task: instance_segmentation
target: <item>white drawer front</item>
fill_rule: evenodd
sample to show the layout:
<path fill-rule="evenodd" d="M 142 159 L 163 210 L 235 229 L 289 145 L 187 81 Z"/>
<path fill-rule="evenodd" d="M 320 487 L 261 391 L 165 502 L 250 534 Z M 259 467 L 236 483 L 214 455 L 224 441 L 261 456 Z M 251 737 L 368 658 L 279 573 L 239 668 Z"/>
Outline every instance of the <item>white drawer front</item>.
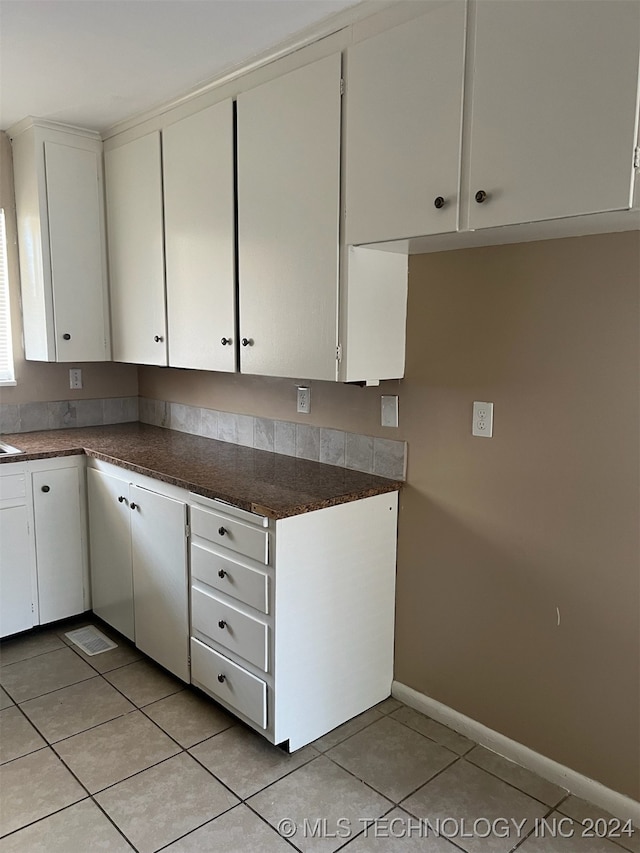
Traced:
<path fill-rule="evenodd" d="M 192 534 L 207 539 L 213 543 L 237 552 L 265 564 L 268 564 L 268 532 L 264 528 L 260 529 L 225 515 L 194 506 L 191 510 L 191 526 Z"/>
<path fill-rule="evenodd" d="M 0 477 L 0 499 L 14 499 L 26 496 L 26 480 L 24 474 L 16 474 L 14 475 L 4 476 Z"/>
<path fill-rule="evenodd" d="M 268 626 L 254 618 L 221 601 L 212 594 L 195 585 L 192 588 L 192 626 L 194 630 L 204 634 L 242 658 L 266 671 L 268 670 Z"/>
<path fill-rule="evenodd" d="M 267 685 L 263 681 L 194 638 L 191 638 L 191 667 L 192 681 L 199 683 L 217 697 L 264 729 L 267 727 Z"/>
<path fill-rule="evenodd" d="M 266 573 L 244 565 L 196 543 L 191 544 L 191 577 L 196 579 L 239 600 L 264 613 L 269 613 L 268 600 L 269 579 Z"/>

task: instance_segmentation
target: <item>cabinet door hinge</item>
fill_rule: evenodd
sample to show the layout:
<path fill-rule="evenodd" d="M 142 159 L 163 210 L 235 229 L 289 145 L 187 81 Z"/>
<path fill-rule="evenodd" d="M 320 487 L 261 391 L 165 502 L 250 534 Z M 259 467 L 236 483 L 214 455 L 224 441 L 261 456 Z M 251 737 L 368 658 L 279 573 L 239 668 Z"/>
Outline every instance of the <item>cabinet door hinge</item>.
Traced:
<path fill-rule="evenodd" d="M 188 538 L 190 535 L 190 526 L 191 525 L 187 524 L 185 526 L 185 536 Z"/>
<path fill-rule="evenodd" d="M 633 164 L 635 169 L 636 169 L 640 168 L 640 146 L 637 146 L 634 150 L 634 157 Z"/>
<path fill-rule="evenodd" d="M 342 348 L 341 344 L 338 344 L 336 350 L 336 360 L 340 363 L 342 360 Z"/>
<path fill-rule="evenodd" d="M 344 78 L 341 78 L 340 81 L 340 94 L 341 96 L 344 95 L 345 89 L 345 82 Z"/>

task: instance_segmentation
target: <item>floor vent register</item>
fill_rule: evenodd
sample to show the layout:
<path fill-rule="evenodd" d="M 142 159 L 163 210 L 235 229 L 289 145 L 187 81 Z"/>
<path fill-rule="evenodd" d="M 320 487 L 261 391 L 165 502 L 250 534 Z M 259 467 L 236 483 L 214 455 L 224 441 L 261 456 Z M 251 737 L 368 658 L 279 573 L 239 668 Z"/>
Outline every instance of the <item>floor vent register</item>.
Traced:
<path fill-rule="evenodd" d="M 71 631 L 65 634 L 73 644 L 77 646 L 88 655 L 91 656 L 98 654 L 117 648 L 117 644 L 104 635 L 103 633 L 93 626 L 87 626 L 82 628 Z"/>

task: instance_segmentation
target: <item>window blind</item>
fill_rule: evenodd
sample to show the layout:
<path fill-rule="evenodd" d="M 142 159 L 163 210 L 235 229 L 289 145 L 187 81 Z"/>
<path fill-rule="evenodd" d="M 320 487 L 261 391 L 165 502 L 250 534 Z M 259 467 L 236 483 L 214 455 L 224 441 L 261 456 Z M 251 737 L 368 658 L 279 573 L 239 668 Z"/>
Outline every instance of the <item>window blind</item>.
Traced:
<path fill-rule="evenodd" d="M 4 208 L 0 208 L 0 384 L 14 384 L 14 373 L 9 296 L 8 265 Z"/>

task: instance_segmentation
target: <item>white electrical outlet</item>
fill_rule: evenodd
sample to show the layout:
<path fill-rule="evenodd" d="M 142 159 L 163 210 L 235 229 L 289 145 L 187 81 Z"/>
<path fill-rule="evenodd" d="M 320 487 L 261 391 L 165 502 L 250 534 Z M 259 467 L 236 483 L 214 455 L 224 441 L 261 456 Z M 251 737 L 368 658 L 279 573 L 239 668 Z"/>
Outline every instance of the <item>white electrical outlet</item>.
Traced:
<path fill-rule="evenodd" d="M 79 369 L 70 369 L 69 372 L 70 389 L 76 389 L 74 390 L 82 389 L 83 386 L 82 381 L 82 370 L 78 368 Z"/>
<path fill-rule="evenodd" d="M 308 414 L 310 413 L 310 388 L 305 386 L 298 386 L 297 391 L 297 412 Z"/>
<path fill-rule="evenodd" d="M 381 395 L 381 425 L 384 427 L 398 427 L 398 396 L 390 395 Z"/>
<path fill-rule="evenodd" d="M 481 402 L 475 401 L 473 404 L 472 436 L 491 438 L 493 430 L 493 403 L 489 402 Z"/>

